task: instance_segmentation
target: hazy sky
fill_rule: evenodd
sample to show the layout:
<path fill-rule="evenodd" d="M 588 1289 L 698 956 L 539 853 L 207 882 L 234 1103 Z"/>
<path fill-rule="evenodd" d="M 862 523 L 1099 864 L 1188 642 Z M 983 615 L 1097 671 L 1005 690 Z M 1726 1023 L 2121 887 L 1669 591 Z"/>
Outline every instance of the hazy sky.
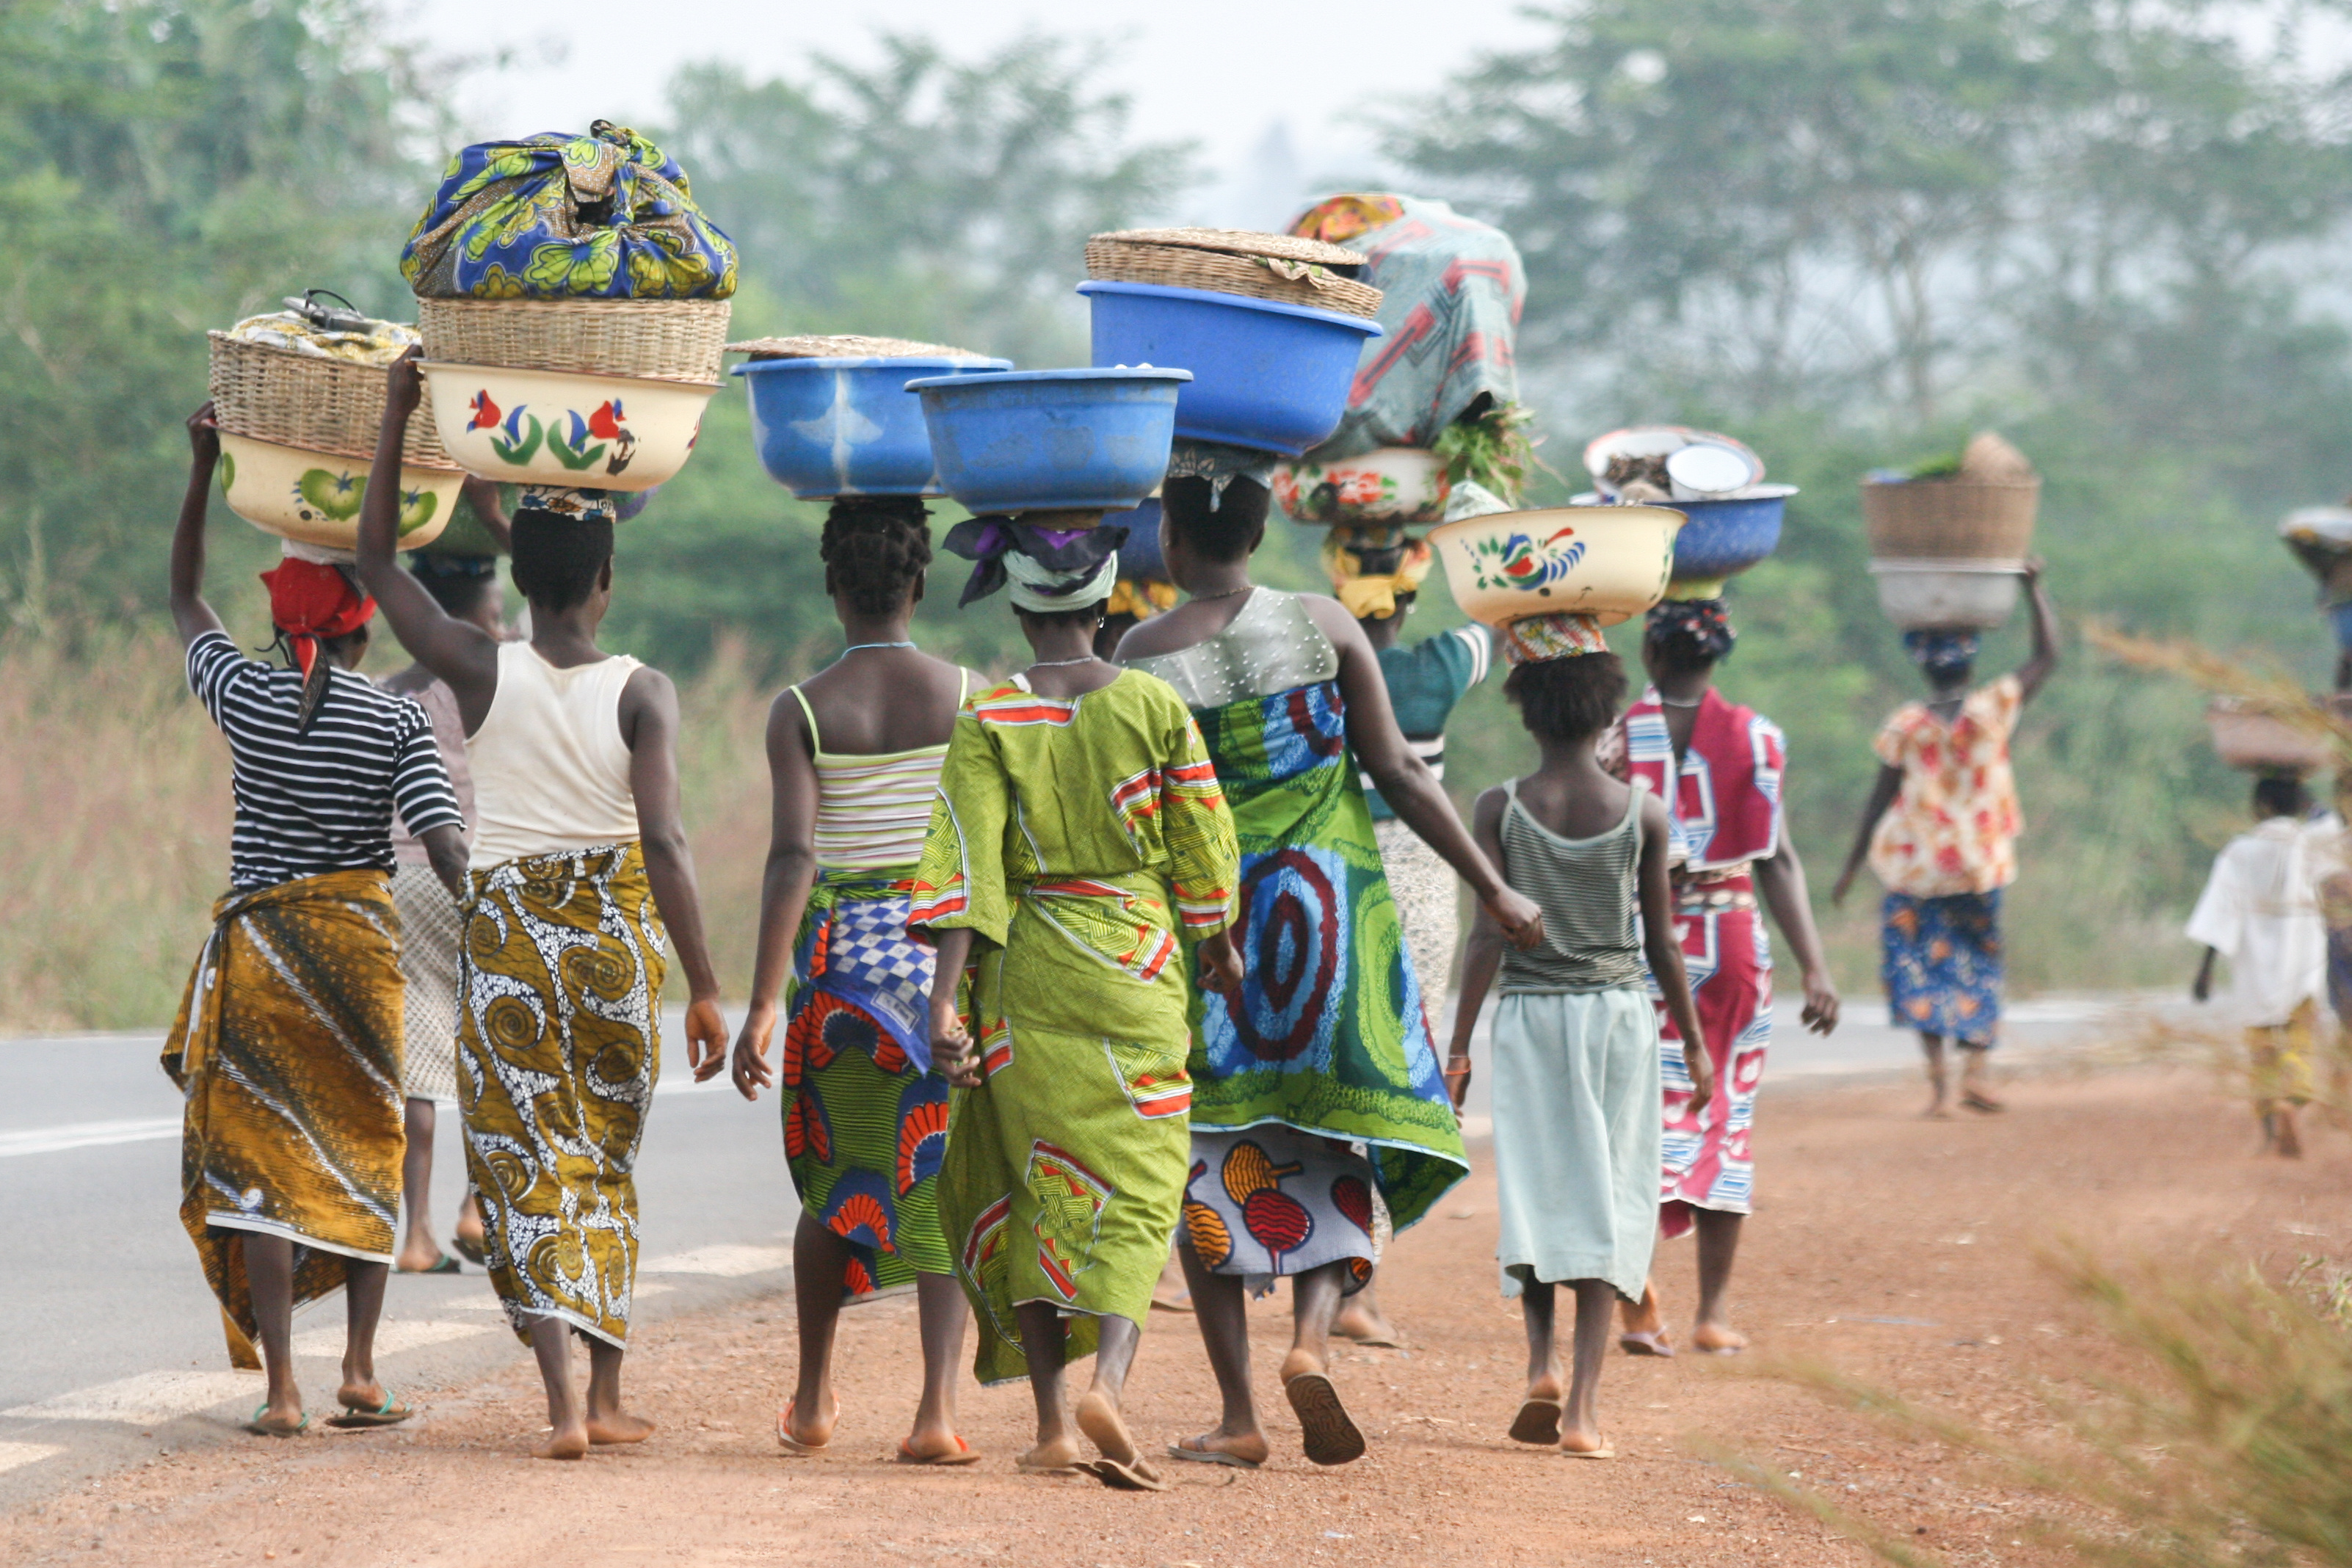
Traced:
<path fill-rule="evenodd" d="M 512 66 L 478 78 L 459 101 L 469 130 L 488 136 L 584 127 L 592 119 L 657 119 L 665 81 L 679 63 L 715 57 L 734 60 L 754 75 L 795 72 L 812 51 L 866 58 L 882 28 L 928 35 L 960 55 L 972 55 L 1030 29 L 1107 42 L 1106 83 L 1130 95 L 1141 135 L 1196 140 L 1217 184 L 1195 195 L 1189 215 L 1225 222 L 1270 222 L 1293 192 L 1325 176 L 1368 174 L 1375 167 L 1368 116 L 1429 90 L 1483 50 L 1520 46 L 1540 34 L 1518 14 L 1524 0 L 1357 0 L 1355 4 L 1282 4 L 1261 0 L 668 0 L 654 5 L 599 0 L 493 7 L 477 0 L 410 0 L 409 25 L 437 53 L 480 56 L 512 50 Z M 1291 153 L 1287 181 L 1276 147 L 1286 139 Z"/>

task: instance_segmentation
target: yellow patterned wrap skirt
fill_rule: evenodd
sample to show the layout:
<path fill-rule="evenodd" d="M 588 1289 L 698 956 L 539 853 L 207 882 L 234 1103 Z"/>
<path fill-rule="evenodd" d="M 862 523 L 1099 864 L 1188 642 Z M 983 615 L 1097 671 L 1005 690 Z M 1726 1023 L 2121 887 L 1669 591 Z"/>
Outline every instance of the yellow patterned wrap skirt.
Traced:
<path fill-rule="evenodd" d="M 625 1344 L 639 1240 L 633 1170 L 658 1069 L 658 1002 L 665 972 L 664 933 L 637 842 L 509 860 L 474 873 L 464 935 L 457 1074 L 469 1174 L 481 1200 L 491 1281 L 519 1337 L 528 1340 L 534 1319 L 552 1316 L 614 1345 Z"/>
<path fill-rule="evenodd" d="M 343 1285 L 350 1261 L 391 1262 L 405 1140 L 402 1088 L 403 985 L 397 959 L 398 928 L 385 871 L 344 870 L 226 895 L 215 905 L 214 928 L 197 961 L 162 1058 L 164 1068 L 184 1095 L 181 1215 L 220 1307 L 232 1365 L 250 1369 L 261 1366 L 242 1237 L 250 1233 L 281 1237 L 295 1243 L 294 1300 L 299 1307 Z"/>

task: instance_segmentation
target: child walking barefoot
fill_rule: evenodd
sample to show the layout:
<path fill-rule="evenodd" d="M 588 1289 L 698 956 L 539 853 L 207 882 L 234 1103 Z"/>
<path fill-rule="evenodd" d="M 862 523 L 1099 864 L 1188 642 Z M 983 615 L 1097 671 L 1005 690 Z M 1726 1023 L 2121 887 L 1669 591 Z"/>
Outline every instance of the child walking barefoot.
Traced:
<path fill-rule="evenodd" d="M 1514 667 L 1503 688 L 1541 750 L 1536 772 L 1484 793 L 1476 802 L 1473 836 L 1509 884 L 1542 909 L 1544 939 L 1531 949 L 1507 951 L 1500 930 L 1482 911 L 1469 937 L 1448 1073 L 1458 1105 L 1469 1081 L 1468 1047 L 1476 1018 L 1499 971 L 1503 990 L 1494 1030 L 1496 1161 L 1500 1188 L 1502 1290 L 1520 1298 L 1529 1344 L 1528 1389 L 1510 1435 L 1578 1458 L 1613 1457 L 1598 1418 L 1597 1394 L 1615 1302 L 1641 1298 L 1656 1230 L 1655 1177 L 1661 1145 L 1659 1032 L 1645 984 L 1644 957 L 1681 1035 L 1696 1110 L 1712 1099 L 1711 1075 L 1676 939 L 1668 877 L 1668 813 L 1655 795 L 1612 778 L 1594 758 L 1594 744 L 1627 692 L 1623 668 L 1584 617 L 1546 616 L 1536 628 L 1515 623 L 1504 638 Z M 1554 1285 L 1567 1284 L 1576 1300 L 1571 1379 L 1564 1403 L 1554 1335 Z"/>

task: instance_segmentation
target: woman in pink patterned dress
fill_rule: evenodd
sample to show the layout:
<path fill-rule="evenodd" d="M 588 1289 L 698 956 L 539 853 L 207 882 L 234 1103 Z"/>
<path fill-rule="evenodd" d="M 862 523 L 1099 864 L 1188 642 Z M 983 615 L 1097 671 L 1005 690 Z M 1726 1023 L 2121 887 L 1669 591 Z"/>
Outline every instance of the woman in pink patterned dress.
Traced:
<path fill-rule="evenodd" d="M 1661 1012 L 1664 1099 L 1661 1231 L 1665 1238 L 1698 1233 L 1699 1300 L 1692 1343 L 1702 1352 L 1730 1354 L 1747 1343 L 1728 1321 L 1727 1285 L 1752 1191 L 1751 1122 L 1771 1029 L 1771 950 L 1759 910 L 1759 894 L 1801 967 L 1805 1026 L 1825 1035 L 1836 1026 L 1840 1003 L 1810 908 L 1803 866 L 1783 826 L 1784 738 L 1772 721 L 1722 697 L 1712 686 L 1713 669 L 1736 641 L 1721 599 L 1664 602 L 1651 612 L 1642 656 L 1652 682 L 1622 721 L 1625 769 L 1666 802 L 1678 843 L 1674 883 L 1677 932 L 1717 1086 L 1713 1100 L 1696 1112 L 1673 1018 Z M 1654 1282 L 1638 1307 L 1626 1306 L 1621 1342 L 1629 1353 L 1672 1354 Z"/>

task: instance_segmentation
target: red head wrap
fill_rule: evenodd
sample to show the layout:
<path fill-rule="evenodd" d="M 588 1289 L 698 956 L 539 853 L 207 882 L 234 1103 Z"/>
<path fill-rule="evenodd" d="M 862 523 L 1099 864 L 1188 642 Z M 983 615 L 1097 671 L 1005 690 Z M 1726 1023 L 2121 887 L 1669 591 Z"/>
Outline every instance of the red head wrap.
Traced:
<path fill-rule="evenodd" d="M 288 556 L 274 569 L 259 575 L 270 591 L 272 619 L 307 680 L 316 661 L 320 642 L 354 632 L 368 622 L 377 607 L 373 597 L 363 595 L 338 567 Z"/>

